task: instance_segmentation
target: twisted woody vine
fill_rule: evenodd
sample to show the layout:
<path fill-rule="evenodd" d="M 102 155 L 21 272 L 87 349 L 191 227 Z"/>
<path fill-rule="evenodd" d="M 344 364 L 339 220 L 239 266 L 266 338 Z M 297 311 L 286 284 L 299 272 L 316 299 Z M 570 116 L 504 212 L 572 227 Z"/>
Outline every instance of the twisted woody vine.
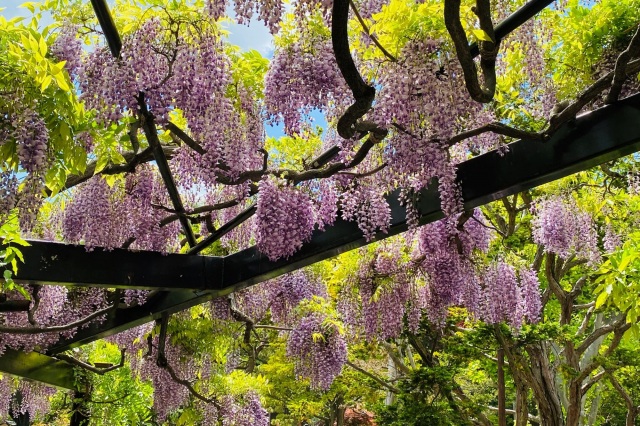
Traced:
<path fill-rule="evenodd" d="M 118 0 L 109 4 L 122 46 L 109 45 L 89 1 L 47 0 L 22 5 L 25 18 L 0 18 L 0 260 L 3 271 L 0 296 L 0 351 L 43 352 L 91 324 L 100 324 L 111 311 L 145 305 L 154 292 L 21 283 L 21 248 L 34 239 L 83 245 L 87 251 L 122 248 L 184 254 L 204 240 L 202 254 L 223 256 L 254 246 L 271 261 L 286 260 L 338 219 L 355 222 L 370 245 L 55 356 L 74 365 L 80 393 L 69 393 L 3 374 L 0 383 L 0 417 L 24 424 L 249 425 L 498 425 L 498 355 L 504 358 L 507 425 L 636 425 L 640 408 L 639 353 L 640 171 L 635 154 L 471 210 L 465 208 L 456 171 L 460 163 L 494 150 L 506 155 L 516 139 L 542 145 L 581 114 L 634 95 L 640 87 L 640 2 L 636 0 L 558 0 L 500 40 L 495 27 L 525 3 L 520 0 L 300 0 L 285 2 L 278 0 Z M 228 35 L 229 22 L 264 26 L 274 40 L 266 54 L 233 46 Z M 416 207 L 421 190 L 437 186 L 444 219 L 421 226 Z M 407 216 L 408 232 L 373 243 L 390 230 L 391 210 L 386 196 L 398 189 Z M 169 193 L 158 151 L 166 160 L 183 206 Z"/>

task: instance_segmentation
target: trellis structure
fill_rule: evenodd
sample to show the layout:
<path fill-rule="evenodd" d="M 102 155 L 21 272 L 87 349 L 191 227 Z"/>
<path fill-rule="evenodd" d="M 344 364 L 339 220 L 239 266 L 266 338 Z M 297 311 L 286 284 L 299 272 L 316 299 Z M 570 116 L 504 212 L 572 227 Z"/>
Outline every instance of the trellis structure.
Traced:
<path fill-rule="evenodd" d="M 54 357 L 62 352 L 188 308 L 367 244 L 356 224 L 339 219 L 323 232 L 315 231 L 311 240 L 287 260 L 270 261 L 254 247 L 223 257 L 201 256 L 199 252 L 254 214 L 255 207 L 249 207 L 232 220 L 199 242 L 195 238 L 169 167 L 165 153 L 158 139 L 153 117 L 141 101 L 142 115 L 146 117 L 144 128 L 151 152 L 161 174 L 190 248 L 189 253 L 162 255 L 156 252 L 98 249 L 88 252 L 81 246 L 30 240 L 31 246 L 22 248 L 25 261 L 16 278 L 18 282 L 30 284 L 57 284 L 127 289 L 142 289 L 155 290 L 144 305 L 125 308 L 113 308 L 106 312 L 107 320 L 99 324 L 93 323 L 77 332 L 73 338 L 60 341 L 43 354 L 7 350 L 0 358 L 0 371 L 64 388 L 74 389 L 73 365 Z M 457 172 L 466 209 L 470 209 L 621 157 L 640 150 L 640 127 L 628 124 L 640 122 L 640 94 L 567 121 L 555 130 L 547 140 L 523 139 L 511 144 L 507 153 L 491 152 L 461 163 Z M 549 4 L 550 0 L 532 0 L 495 28 L 496 37 L 500 40 Z M 417 208 L 421 225 L 443 218 L 437 185 L 433 184 L 418 195 Z M 121 41 L 104 0 L 91 1 L 113 55 L 119 56 Z M 376 234 L 375 241 L 403 232 L 407 229 L 406 210 L 399 204 L 397 191 L 386 197 L 393 212 L 388 234 Z M 313 168 L 319 168 L 329 163 L 339 152 L 335 147 L 311 163 Z M 171 125 L 170 130 L 187 144 L 198 145 L 176 126 Z M 0 302 L 0 311 L 23 309 L 6 302 Z M 473 56 L 478 54 L 478 47 L 470 46 Z"/>

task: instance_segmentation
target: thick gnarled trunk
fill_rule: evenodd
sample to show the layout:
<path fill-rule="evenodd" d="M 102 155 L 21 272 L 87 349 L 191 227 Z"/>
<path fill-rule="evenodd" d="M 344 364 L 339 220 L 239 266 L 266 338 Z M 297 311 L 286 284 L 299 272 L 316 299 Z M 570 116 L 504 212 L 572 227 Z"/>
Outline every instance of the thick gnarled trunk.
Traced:
<path fill-rule="evenodd" d="M 565 422 L 561 402 L 555 386 L 555 381 L 554 374 L 549 363 L 548 355 L 543 342 L 535 345 L 531 345 L 526 349 L 529 355 L 532 375 L 531 379 L 532 383 L 529 383 L 538 406 L 541 424 L 545 426 L 565 426 Z"/>

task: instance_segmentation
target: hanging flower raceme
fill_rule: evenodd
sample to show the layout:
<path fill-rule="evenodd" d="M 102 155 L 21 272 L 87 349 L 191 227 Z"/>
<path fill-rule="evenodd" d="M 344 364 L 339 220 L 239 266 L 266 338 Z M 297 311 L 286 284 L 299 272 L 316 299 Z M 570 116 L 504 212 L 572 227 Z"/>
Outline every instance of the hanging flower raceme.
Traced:
<path fill-rule="evenodd" d="M 299 133 L 302 124 L 303 116 L 308 115 L 313 109 L 326 110 L 330 102 L 336 100 L 342 100 L 349 92 L 337 66 L 330 40 L 320 40 L 314 43 L 308 42 L 311 47 L 307 47 L 303 42 L 295 43 L 287 49 L 283 49 L 277 52 L 266 75 L 265 88 L 265 104 L 268 116 L 272 123 L 284 122 L 285 130 L 288 134 Z"/>
<path fill-rule="evenodd" d="M 220 424 L 224 426 L 267 426 L 270 424 L 269 413 L 263 407 L 258 394 L 253 391 L 249 391 L 239 398 L 235 398 L 231 395 L 226 395 L 221 398 L 220 409 L 216 409 L 211 403 L 204 411 L 206 413 L 204 425 L 216 426 Z"/>
<path fill-rule="evenodd" d="M 124 240 L 123 236 L 128 229 L 126 221 L 124 223 L 115 203 L 113 191 L 100 176 L 95 176 L 78 189 L 73 199 L 66 207 L 63 220 L 63 236 L 66 241 L 76 243 L 83 241 L 88 251 L 96 247 L 113 248 L 121 246 Z"/>
<path fill-rule="evenodd" d="M 42 172 L 46 169 L 47 163 L 47 151 L 49 136 L 48 130 L 44 121 L 37 112 L 27 109 L 19 114 L 14 125 L 15 129 L 15 138 L 17 142 L 17 152 L 20 164 L 27 172 L 32 173 Z"/>
<path fill-rule="evenodd" d="M 169 413 L 184 404 L 188 402 L 189 394 L 187 387 L 173 379 L 167 368 L 159 367 L 157 363 L 156 351 L 154 350 L 151 354 L 145 357 L 141 365 L 140 372 L 140 377 L 144 380 L 151 380 L 154 390 L 154 409 L 161 421 L 165 420 Z M 187 354 L 179 347 L 171 343 L 168 335 L 165 346 L 165 355 L 167 363 L 179 379 L 190 380 L 194 372 L 194 367 L 193 358 Z M 157 349 L 158 341 L 156 337 L 154 345 Z"/>
<path fill-rule="evenodd" d="M 10 172 L 0 172 L 0 226 L 6 217 L 12 209 L 16 207 L 17 199 L 18 181 L 16 175 Z"/>
<path fill-rule="evenodd" d="M 81 56 L 83 51 L 81 41 L 77 36 L 80 26 L 68 22 L 64 22 L 57 37 L 50 48 L 51 54 L 59 61 L 65 61 L 65 68 L 73 80 L 78 74 L 78 72 L 82 64 Z"/>
<path fill-rule="evenodd" d="M 384 192 L 378 187 L 372 184 L 362 185 L 364 184 L 354 183 L 341 196 L 341 208 L 342 217 L 346 220 L 351 221 L 355 220 L 367 241 L 371 241 L 374 237 L 376 232 L 380 232 L 387 233 L 391 218 L 391 210 L 384 196 Z"/>
<path fill-rule="evenodd" d="M 334 324 L 329 322 L 325 323 L 325 317 L 318 313 L 311 313 L 301 319 L 289 336 L 286 352 L 288 356 L 294 359 L 296 375 L 309 379 L 311 388 L 321 390 L 327 390 L 331 385 L 333 381 L 340 373 L 347 358 L 347 347 L 343 336 Z"/>
<path fill-rule="evenodd" d="M 500 261 L 491 264 L 484 272 L 481 278 L 484 289 L 484 297 L 481 316 L 482 321 L 492 324 L 505 322 L 518 331 L 525 319 L 534 324 L 540 320 L 542 306 L 538 280 L 535 271 L 525 268 L 520 269 L 519 274 L 510 264 Z"/>
<path fill-rule="evenodd" d="M 285 326 L 290 325 L 295 320 L 294 311 L 300 302 L 304 300 L 309 300 L 316 296 L 327 298 L 327 290 L 324 282 L 316 278 L 301 270 L 284 275 L 274 280 L 271 285 L 271 318 L 274 323 Z"/>
<path fill-rule="evenodd" d="M 405 315 L 411 316 L 419 313 L 424 304 L 419 301 L 420 295 L 416 293 L 417 288 L 411 283 L 408 271 L 412 267 L 403 260 L 404 244 L 400 239 L 390 239 L 381 244 L 373 255 L 362 249 L 360 253 L 362 257 L 356 274 L 347 279 L 339 294 L 337 302 L 337 309 L 346 327 L 347 335 L 354 339 L 363 334 L 370 340 L 384 340 L 398 337 L 403 329 Z"/>
<path fill-rule="evenodd" d="M 309 240 L 315 225 L 313 203 L 307 194 L 293 186 L 281 185 L 275 179 L 267 178 L 260 182 L 259 187 L 260 194 L 258 199 L 254 232 L 258 249 L 273 261 L 283 258 L 288 258 L 301 248 L 304 242 Z"/>
<path fill-rule="evenodd" d="M 425 272 L 427 283 L 427 312 L 430 320 L 436 323 L 441 323 L 446 316 L 448 307 L 458 304 L 465 306 L 472 314 L 477 315 L 479 311 L 479 302 L 478 297 L 480 290 L 476 270 L 472 262 L 472 258 L 474 250 L 487 251 L 492 236 L 491 232 L 482 225 L 483 218 L 481 211 L 475 210 L 471 218 L 467 219 L 462 227 L 455 225 L 460 221 L 460 216 L 446 219 L 426 225 L 419 230 L 418 237 L 418 245 L 413 255 L 419 260 L 418 266 Z"/>
<path fill-rule="evenodd" d="M 573 255 L 586 260 L 593 265 L 599 261 L 600 255 L 597 245 L 597 235 L 592 217 L 578 206 L 573 198 L 556 195 L 543 200 L 537 203 L 532 222 L 534 243 L 543 245 L 545 250 L 566 259 Z"/>

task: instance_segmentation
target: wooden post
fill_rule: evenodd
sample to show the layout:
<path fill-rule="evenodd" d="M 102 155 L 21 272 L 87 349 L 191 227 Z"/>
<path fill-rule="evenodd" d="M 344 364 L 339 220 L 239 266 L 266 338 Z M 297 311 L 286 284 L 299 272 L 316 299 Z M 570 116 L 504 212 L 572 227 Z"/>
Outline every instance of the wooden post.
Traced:
<path fill-rule="evenodd" d="M 506 426 L 506 411 L 505 390 L 504 367 L 504 350 L 500 347 L 497 352 L 498 376 L 498 426 Z"/>

